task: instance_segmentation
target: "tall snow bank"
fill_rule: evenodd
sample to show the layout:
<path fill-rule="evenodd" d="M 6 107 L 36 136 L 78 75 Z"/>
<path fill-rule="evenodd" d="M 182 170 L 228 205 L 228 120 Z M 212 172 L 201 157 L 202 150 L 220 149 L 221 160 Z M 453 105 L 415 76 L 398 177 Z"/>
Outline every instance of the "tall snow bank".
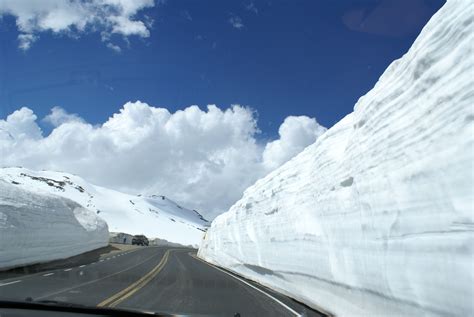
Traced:
<path fill-rule="evenodd" d="M 171 242 L 183 245 L 190 245 L 197 248 L 208 225 L 208 221 L 201 216 L 197 211 L 184 208 L 175 202 L 163 196 L 152 195 L 152 196 L 131 195 L 91 184 L 78 176 L 62 172 L 46 171 L 34 171 L 19 167 L 12 167 L 8 168 L 0 168 L 0 178 L 22 189 L 34 192 L 54 194 L 71 200 L 95 212 L 98 216 L 106 221 L 110 230 L 116 232 L 122 232 L 130 234 L 144 234 L 149 238 L 156 238 L 165 239 Z"/>
<path fill-rule="evenodd" d="M 201 258 L 234 271 L 289 295 L 316 308 L 322 308 L 339 316 L 470 316 L 474 314 L 473 302 L 474 194 L 473 190 L 474 134 L 473 10 L 470 1 L 448 1 L 442 9 L 430 20 L 406 55 L 390 65 L 373 89 L 359 100 L 352 112 L 296 157 L 246 190 L 242 198 L 227 212 L 214 220 L 199 251 Z"/>
<path fill-rule="evenodd" d="M 13 267 L 65 258 L 108 245 L 108 225 L 91 211 L 68 199 L 53 195 L 37 193 L 22 189 L 0 179 L 0 269 L 5 269 Z"/>

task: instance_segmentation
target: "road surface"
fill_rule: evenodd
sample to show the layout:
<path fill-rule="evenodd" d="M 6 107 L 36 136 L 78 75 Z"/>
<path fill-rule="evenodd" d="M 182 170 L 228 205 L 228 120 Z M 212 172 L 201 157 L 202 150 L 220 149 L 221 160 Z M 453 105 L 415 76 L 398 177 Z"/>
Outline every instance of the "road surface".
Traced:
<path fill-rule="evenodd" d="M 195 257 L 196 250 L 181 248 L 153 247 L 144 247 L 133 250 L 123 251 L 100 258 L 95 261 L 72 267 L 63 267 L 26 275 L 8 276 L 4 279 L 0 273 L 0 298 L 16 300 L 30 297 L 34 300 L 50 300 L 96 306 L 134 309 L 181 314 L 199 314 L 217 316 L 233 316 L 236 312 L 243 316 L 295 316 L 300 314 L 304 316 L 322 316 L 322 315 L 286 297 L 213 266 Z"/>

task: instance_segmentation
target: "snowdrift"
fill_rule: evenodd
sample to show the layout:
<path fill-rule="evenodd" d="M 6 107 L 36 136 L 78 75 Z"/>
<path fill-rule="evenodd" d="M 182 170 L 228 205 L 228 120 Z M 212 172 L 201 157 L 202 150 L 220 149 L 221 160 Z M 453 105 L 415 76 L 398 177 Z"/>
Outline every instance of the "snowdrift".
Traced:
<path fill-rule="evenodd" d="M 109 238 L 107 224 L 93 212 L 68 199 L 44 193 L 36 193 L 19 188 L 0 179 L 0 270 L 18 266 L 66 258 L 99 248 L 108 245 Z"/>
<path fill-rule="evenodd" d="M 278 290 L 313 307 L 322 309 L 339 316 L 474 316 L 473 299 L 474 198 L 473 147 L 474 129 L 473 15 L 472 4 L 468 1 L 449 1 L 431 19 L 407 53 L 388 67 L 373 89 L 359 100 L 352 112 L 296 157 L 246 190 L 242 198 L 226 212 L 214 220 L 199 250 L 200 257 Z"/>
<path fill-rule="evenodd" d="M 163 196 L 140 196 L 130 195 L 91 184 L 78 176 L 61 172 L 43 171 L 37 172 L 22 168 L 0 168 L 0 178 L 20 188 L 41 193 L 48 193 L 67 198 L 91 210 L 106 221 L 111 232 L 122 232 L 134 235 L 143 234 L 150 238 L 159 238 L 183 245 L 198 246 L 209 223 L 196 211 L 184 208 L 173 201 Z"/>

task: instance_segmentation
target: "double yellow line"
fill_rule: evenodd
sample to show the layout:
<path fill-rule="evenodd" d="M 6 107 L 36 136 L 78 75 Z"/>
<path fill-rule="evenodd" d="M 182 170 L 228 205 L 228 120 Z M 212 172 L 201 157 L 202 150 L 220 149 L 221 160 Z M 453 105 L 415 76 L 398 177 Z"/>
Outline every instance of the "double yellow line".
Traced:
<path fill-rule="evenodd" d="M 141 278 L 129 286 L 112 296 L 103 301 L 96 306 L 103 307 L 107 306 L 109 307 L 113 307 L 117 305 L 123 301 L 131 296 L 142 288 L 152 280 L 163 268 L 165 266 L 170 254 L 173 249 L 168 249 L 159 263 L 149 272 Z"/>

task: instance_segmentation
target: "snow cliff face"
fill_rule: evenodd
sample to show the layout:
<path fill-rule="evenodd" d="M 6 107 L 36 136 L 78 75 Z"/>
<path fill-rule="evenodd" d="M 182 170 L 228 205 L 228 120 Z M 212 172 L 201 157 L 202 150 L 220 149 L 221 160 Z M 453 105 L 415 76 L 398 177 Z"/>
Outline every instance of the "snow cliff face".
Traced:
<path fill-rule="evenodd" d="M 470 1 L 448 1 L 425 27 L 409 51 L 400 59 L 391 64 L 371 91 L 359 100 L 352 112 L 296 157 L 246 190 L 241 200 L 213 221 L 199 250 L 199 256 L 276 289 L 310 305 L 343 316 L 468 316 L 474 314 L 473 300 L 474 196 L 473 187 L 474 131 L 473 10 Z"/>
<path fill-rule="evenodd" d="M 91 210 L 107 222 L 110 232 L 122 232 L 130 234 L 144 234 L 150 238 L 159 238 L 184 245 L 197 246 L 201 240 L 208 222 L 196 211 L 187 209 L 177 204 L 164 196 L 140 196 L 130 195 L 90 184 L 80 177 L 66 173 L 46 171 L 37 172 L 22 168 L 1 168 L 0 173 L 0 178 L 17 187 L 40 193 L 49 193 L 67 198 Z"/>
<path fill-rule="evenodd" d="M 100 218 L 93 212 L 68 199 L 44 193 L 37 193 L 23 189 L 0 179 L 0 269 L 5 269 L 17 266 L 65 258 L 108 245 L 109 236 L 106 222 Z"/>

